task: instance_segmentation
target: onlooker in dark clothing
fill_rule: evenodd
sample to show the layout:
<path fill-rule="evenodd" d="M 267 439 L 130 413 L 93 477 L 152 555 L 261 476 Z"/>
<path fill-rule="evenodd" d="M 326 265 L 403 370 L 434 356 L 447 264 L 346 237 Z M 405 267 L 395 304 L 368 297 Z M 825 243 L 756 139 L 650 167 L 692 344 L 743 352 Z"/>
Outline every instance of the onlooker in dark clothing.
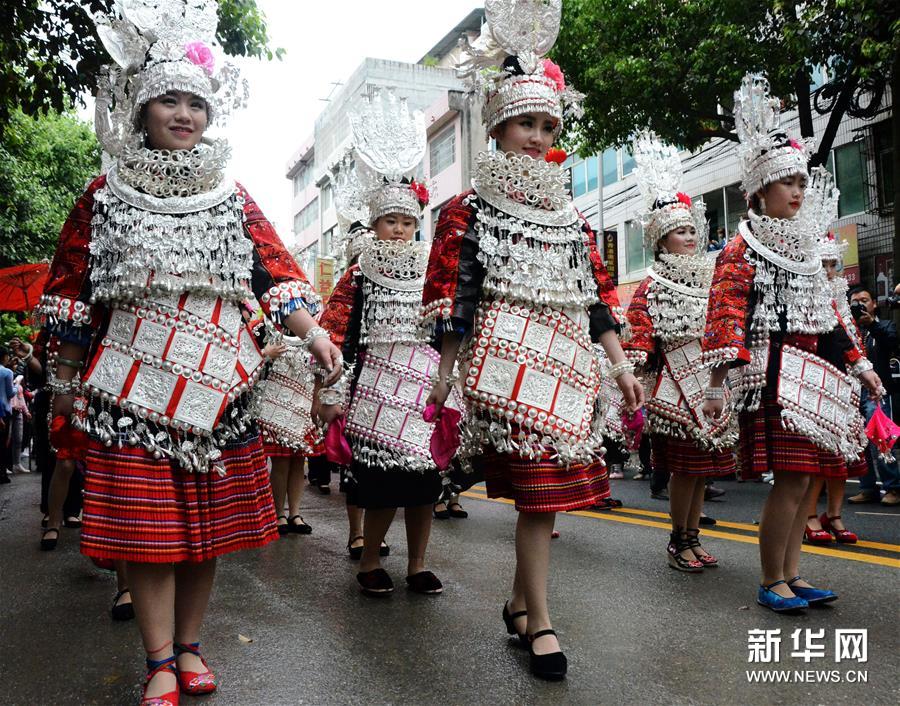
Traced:
<path fill-rule="evenodd" d="M 851 311 L 863 335 L 867 356 L 874 366 L 875 371 L 885 384 L 889 385 L 891 379 L 890 360 L 897 346 L 897 330 L 892 320 L 879 318 L 874 298 L 869 290 L 857 286 L 850 292 Z M 886 505 L 900 505 L 900 468 L 896 461 L 888 463 L 881 458 L 874 445 L 870 443 L 866 450 L 868 466 L 868 472 L 860 481 L 860 492 L 847 500 L 852 503 L 880 502 Z M 876 404 L 864 387 L 861 396 L 861 409 L 867 423 L 876 410 Z M 882 409 L 888 416 L 892 416 L 890 395 L 886 395 L 882 402 Z M 880 476 L 885 494 L 881 499 L 876 483 L 876 475 Z"/>

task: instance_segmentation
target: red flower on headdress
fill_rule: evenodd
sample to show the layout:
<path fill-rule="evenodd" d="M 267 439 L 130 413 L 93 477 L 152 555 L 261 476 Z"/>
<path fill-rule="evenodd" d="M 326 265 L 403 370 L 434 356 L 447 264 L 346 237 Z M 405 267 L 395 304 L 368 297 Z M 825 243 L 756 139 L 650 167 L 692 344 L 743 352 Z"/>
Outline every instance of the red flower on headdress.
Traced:
<path fill-rule="evenodd" d="M 558 92 L 564 91 L 566 87 L 565 78 L 562 69 L 554 62 L 548 59 L 543 59 L 543 74 L 555 82 Z"/>
<path fill-rule="evenodd" d="M 684 204 L 689 207 L 693 206 L 692 205 L 692 201 L 690 197 L 686 194 L 682 192 L 677 192 L 676 197 L 678 201 Z"/>
<path fill-rule="evenodd" d="M 185 44 L 185 55 L 188 60 L 204 69 L 208 75 L 212 75 L 214 71 L 215 61 L 213 54 L 209 47 L 202 42 L 197 41 Z"/>
<path fill-rule="evenodd" d="M 558 148 L 550 148 L 545 156 L 545 161 L 554 163 L 561 165 L 564 163 L 568 156 L 565 150 Z"/>
<path fill-rule="evenodd" d="M 427 188 L 424 184 L 414 181 L 410 182 L 410 188 L 415 194 L 421 206 L 427 205 L 429 201 L 429 193 Z"/>
<path fill-rule="evenodd" d="M 803 145 L 795 139 L 791 139 L 790 138 L 789 143 L 791 147 L 798 151 L 803 151 Z"/>

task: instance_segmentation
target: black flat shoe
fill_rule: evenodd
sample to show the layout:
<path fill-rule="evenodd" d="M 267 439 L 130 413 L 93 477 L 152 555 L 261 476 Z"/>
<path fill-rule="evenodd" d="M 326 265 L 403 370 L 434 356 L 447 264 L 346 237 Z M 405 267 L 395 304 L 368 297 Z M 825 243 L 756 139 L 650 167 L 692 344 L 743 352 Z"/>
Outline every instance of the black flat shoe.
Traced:
<path fill-rule="evenodd" d="M 360 539 L 364 539 L 362 535 L 355 537 L 351 538 L 347 545 L 348 552 L 351 560 L 357 561 L 361 559 L 362 553 L 363 553 L 364 545 L 356 547 L 352 546 L 354 542 Z"/>
<path fill-rule="evenodd" d="M 567 659 L 563 652 L 560 651 L 541 655 L 536 655 L 533 650 L 533 643 L 535 639 L 547 635 L 556 635 L 555 631 L 551 629 L 546 629 L 537 632 L 529 637 L 530 644 L 529 648 L 530 654 L 530 670 L 533 675 L 541 679 L 553 681 L 560 680 L 564 678 L 567 672 Z"/>
<path fill-rule="evenodd" d="M 450 517 L 455 518 L 464 519 L 469 517 L 468 512 L 462 509 L 462 506 L 457 502 L 453 502 L 455 503 L 450 503 L 447 507 Z"/>
<path fill-rule="evenodd" d="M 439 511 L 433 508 L 433 514 L 435 519 L 445 520 L 450 518 L 450 512 L 445 506 L 444 510 Z M 444 504 L 442 503 L 436 503 L 434 507 L 436 508 L 438 504 Z"/>
<path fill-rule="evenodd" d="M 508 635 L 517 635 L 519 647 L 528 648 L 530 643 L 526 634 L 522 633 L 517 633 L 514 626 L 514 620 L 517 618 L 527 616 L 527 611 L 519 611 L 514 613 L 510 613 L 508 607 L 508 602 L 503 606 L 502 616 Z"/>
<path fill-rule="evenodd" d="M 43 530 L 40 542 L 40 549 L 43 551 L 51 551 L 56 549 L 59 537 L 59 528 L 48 528 Z M 48 533 L 55 533 L 54 537 L 48 537 Z"/>
<path fill-rule="evenodd" d="M 704 515 L 701 515 L 699 519 L 699 524 L 703 526 L 712 526 L 716 525 L 716 520 L 712 517 Z"/>
<path fill-rule="evenodd" d="M 312 533 L 312 528 L 310 525 L 306 524 L 302 517 L 298 514 L 288 518 L 288 532 L 303 535 L 308 535 Z M 298 518 L 300 522 L 295 522 Z"/>
<path fill-rule="evenodd" d="M 288 534 L 290 530 L 287 523 L 284 524 L 278 523 L 277 528 L 278 533 L 280 536 L 284 536 Z M 277 520 L 283 519 L 287 520 L 287 515 L 282 515 L 278 516 Z"/>
<path fill-rule="evenodd" d="M 322 485 L 318 485 L 317 488 L 321 495 L 330 495 L 331 493 L 331 489 L 330 485 L 326 485 L 324 484 Z"/>
<path fill-rule="evenodd" d="M 391 594 L 394 590 L 394 585 L 390 577 L 383 568 L 379 568 L 366 572 L 359 572 L 356 577 L 363 594 L 373 597 L 385 597 Z"/>
<path fill-rule="evenodd" d="M 111 609 L 111 616 L 113 621 L 126 621 L 134 619 L 135 615 L 132 602 L 119 604 L 119 601 L 123 595 L 130 592 L 128 588 L 116 592 Z"/>
<path fill-rule="evenodd" d="M 386 557 L 390 555 L 390 546 L 383 542 L 382 541 L 379 551 L 379 555 L 382 557 Z"/>
<path fill-rule="evenodd" d="M 406 577 L 406 582 L 409 590 L 426 595 L 434 595 L 442 593 L 443 586 L 439 579 L 430 571 L 426 570 Z"/>
<path fill-rule="evenodd" d="M 45 514 L 42 519 L 41 522 L 41 527 L 42 529 L 46 529 L 49 521 L 49 515 Z"/>
<path fill-rule="evenodd" d="M 64 527 L 69 528 L 82 528 L 82 521 L 78 518 L 73 516 L 65 518 L 63 523 Z"/>

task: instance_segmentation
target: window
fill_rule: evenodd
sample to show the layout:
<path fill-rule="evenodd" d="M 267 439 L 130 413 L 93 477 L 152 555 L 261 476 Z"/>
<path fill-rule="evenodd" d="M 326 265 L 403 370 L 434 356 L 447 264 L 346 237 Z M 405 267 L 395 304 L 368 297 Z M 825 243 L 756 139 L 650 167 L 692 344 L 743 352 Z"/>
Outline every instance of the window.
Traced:
<path fill-rule="evenodd" d="M 636 164 L 630 148 L 624 148 L 621 150 L 622 158 L 622 173 L 623 177 L 631 173 L 635 168 Z"/>
<path fill-rule="evenodd" d="M 586 170 L 586 166 L 584 161 L 577 161 L 571 169 L 571 185 L 573 197 L 577 198 L 585 193 L 587 189 Z"/>
<path fill-rule="evenodd" d="M 448 129 L 441 133 L 431 142 L 430 149 L 430 176 L 434 177 L 455 162 L 455 126 L 451 125 Z"/>
<path fill-rule="evenodd" d="M 866 211 L 866 186 L 864 174 L 865 157 L 863 153 L 861 142 L 853 142 L 834 149 L 835 171 L 835 181 L 840 192 L 838 208 L 839 217 Z"/>
<path fill-rule="evenodd" d="M 653 254 L 645 252 L 643 241 L 643 229 L 639 221 L 633 220 L 624 223 L 624 238 L 626 245 L 626 268 L 629 273 L 639 270 L 645 269 L 653 259 Z"/>
<path fill-rule="evenodd" d="M 723 189 L 716 189 L 701 196 L 706 206 L 706 216 L 709 223 L 709 229 L 710 233 L 717 233 L 719 228 L 724 228 L 728 232 L 728 224 L 726 220 L 725 203 Z"/>
<path fill-rule="evenodd" d="M 725 225 L 725 233 L 729 237 L 736 232 L 739 223 L 746 213 L 747 207 L 746 201 L 738 183 L 725 187 L 725 205 L 727 221 Z M 715 231 L 711 226 L 710 231 L 711 234 L 716 234 L 718 227 Z"/>
<path fill-rule="evenodd" d="M 587 191 L 593 191 L 598 189 L 599 183 L 598 165 L 599 161 L 595 155 L 586 159 L 587 177 Z"/>
<path fill-rule="evenodd" d="M 312 180 L 313 166 L 313 162 L 308 162 L 302 166 L 298 172 L 293 176 L 293 193 L 295 197 L 310 184 Z"/>
<path fill-rule="evenodd" d="M 874 134 L 877 184 L 878 188 L 878 206 L 882 209 L 887 209 L 894 205 L 894 174 L 892 161 L 894 148 L 892 138 L 890 121 L 884 121 L 875 125 L 873 130 Z"/>
<path fill-rule="evenodd" d="M 331 184 L 327 183 L 320 191 L 322 204 L 322 211 L 323 213 L 332 207 L 333 203 L 333 192 Z"/>
<path fill-rule="evenodd" d="M 322 256 L 333 256 L 332 250 L 333 242 L 334 228 L 331 228 L 322 235 L 320 242 L 320 251 Z"/>
<path fill-rule="evenodd" d="M 318 198 L 316 198 L 295 215 L 294 220 L 294 233 L 300 233 L 318 220 Z"/>
<path fill-rule="evenodd" d="M 603 186 L 610 186 L 618 181 L 618 161 L 616 149 L 610 148 L 603 152 L 602 157 L 602 162 Z"/>

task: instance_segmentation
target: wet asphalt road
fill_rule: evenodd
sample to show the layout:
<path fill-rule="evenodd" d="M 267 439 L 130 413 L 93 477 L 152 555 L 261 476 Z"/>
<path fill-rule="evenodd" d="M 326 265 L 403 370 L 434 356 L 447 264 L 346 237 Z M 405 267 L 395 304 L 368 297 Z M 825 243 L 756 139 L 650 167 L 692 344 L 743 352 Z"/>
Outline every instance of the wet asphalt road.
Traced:
<path fill-rule="evenodd" d="M 802 557 L 805 576 L 842 594 L 835 604 L 798 617 L 780 617 L 756 606 L 757 556 L 753 525 L 768 486 L 727 482 L 724 502 L 707 503 L 707 511 L 722 521 L 703 542 L 723 566 L 695 576 L 669 570 L 664 557 L 666 503 L 650 499 L 646 482 L 614 481 L 614 495 L 626 501 L 626 511 L 560 515 L 557 524 L 562 536 L 552 544 L 551 614 L 570 663 L 569 677 L 562 683 L 542 683 L 528 675 L 526 653 L 508 642 L 499 614 L 512 578 L 515 513 L 509 505 L 472 496 L 463 499 L 471 518 L 436 522 L 429 554 L 430 566 L 446 585 L 441 597 L 417 596 L 400 589 L 405 571 L 405 541 L 400 522 L 388 534 L 394 551 L 385 564 L 399 588 L 389 600 L 371 600 L 359 594 L 354 580 L 355 564 L 346 557 L 346 527 L 342 495 L 307 492 L 303 514 L 315 531 L 310 537 L 290 536 L 262 550 L 227 556 L 221 561 L 204 637 L 204 651 L 220 679 L 220 693 L 201 699 L 182 698 L 183 704 L 509 704 L 532 703 L 619 704 L 893 704 L 900 702 L 900 591 L 900 510 L 871 505 L 845 507 L 845 521 L 872 545 L 853 549 L 817 550 Z M 64 530 L 57 552 L 39 552 L 38 475 L 17 475 L 0 493 L 0 702 L 15 704 L 137 704 L 140 692 L 142 657 L 136 625 L 112 623 L 107 612 L 116 584 L 77 553 L 77 530 Z M 830 683 L 748 684 L 747 669 L 819 671 L 866 671 L 867 684 Z M 781 628 L 781 661 L 770 664 L 748 664 L 748 630 Z M 834 629 L 868 629 L 868 662 L 835 662 Z M 805 661 L 791 656 L 793 629 L 825 629 L 826 656 Z"/>

